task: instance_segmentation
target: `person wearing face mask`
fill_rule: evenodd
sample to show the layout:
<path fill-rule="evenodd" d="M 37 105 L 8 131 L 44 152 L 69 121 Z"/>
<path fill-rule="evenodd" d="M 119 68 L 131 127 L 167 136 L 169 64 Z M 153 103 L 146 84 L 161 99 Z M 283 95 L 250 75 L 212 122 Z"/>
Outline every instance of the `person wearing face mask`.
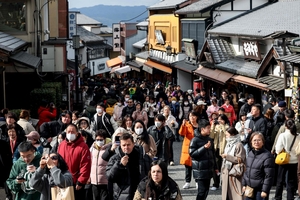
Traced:
<path fill-rule="evenodd" d="M 154 138 L 157 148 L 157 152 L 156 156 L 158 159 L 162 159 L 166 164 L 169 164 L 171 152 L 170 153 L 171 148 L 170 145 L 170 141 L 174 140 L 174 135 L 172 131 L 165 123 L 166 119 L 164 115 L 163 114 L 159 114 L 155 116 L 155 125 L 149 127 L 147 131 L 149 135 L 150 135 Z"/>
<path fill-rule="evenodd" d="M 103 154 L 110 145 L 111 144 L 111 140 L 110 138 L 106 138 L 106 131 L 102 129 L 96 131 L 95 137 L 95 141 L 91 147 L 90 149 L 91 155 L 91 170 L 89 182 L 91 183 L 92 187 L 93 200 L 104 199 L 102 200 L 107 200 L 109 199 L 108 188 L 108 181 L 106 175 L 106 171 L 107 161 L 103 160 L 102 157 Z"/>
<path fill-rule="evenodd" d="M 121 126 L 122 122 L 122 111 L 124 107 L 124 105 L 121 98 L 120 98 L 116 105 L 114 107 L 113 116 L 114 120 L 118 123 L 118 126 Z"/>
<path fill-rule="evenodd" d="M 102 103 L 98 103 L 96 109 L 97 113 L 94 116 L 94 118 L 91 126 L 92 126 L 94 131 L 101 129 L 103 129 L 107 131 L 108 135 L 108 137 L 111 137 L 114 132 L 118 127 L 118 125 L 114 118 L 105 112 L 105 105 Z"/>
<path fill-rule="evenodd" d="M 89 118 L 85 117 L 82 117 L 78 119 L 78 123 L 76 124 L 78 127 L 79 131 L 84 131 L 89 133 L 92 137 L 92 139 L 95 139 L 95 131 L 93 130 L 92 129 L 90 125 L 90 121 Z"/>
<path fill-rule="evenodd" d="M 171 100 L 171 104 L 169 104 L 171 112 L 171 113 L 176 119 L 177 123 L 182 124 L 179 122 L 181 122 L 183 115 L 182 107 L 180 105 L 178 101 L 177 103 L 177 99 L 176 97 L 172 97 Z M 178 135 L 178 130 L 177 127 L 175 133 L 174 131 L 176 141 L 179 142 L 180 142 L 179 133 Z"/>
<path fill-rule="evenodd" d="M 77 126 L 73 124 L 69 124 L 66 129 L 66 139 L 62 141 L 58 148 L 58 152 L 63 158 L 66 162 L 72 175 L 73 179 L 74 188 L 75 196 L 75 200 L 80 200 L 85 199 L 85 193 L 84 186 L 88 181 L 90 176 L 91 166 L 91 155 L 89 149 L 87 145 L 84 141 L 83 138 L 79 132 Z"/>
<path fill-rule="evenodd" d="M 132 133 L 134 140 L 135 144 L 143 146 L 145 153 L 149 155 L 152 158 L 154 158 L 157 152 L 157 148 L 154 140 L 152 136 L 147 133 L 147 130 L 145 124 L 140 120 L 135 120 L 132 127 L 133 135 Z"/>
<path fill-rule="evenodd" d="M 182 107 L 183 115 L 182 119 L 187 119 L 190 117 L 188 117 L 190 112 L 193 110 L 193 106 L 192 105 L 188 100 L 186 97 L 183 101 L 183 103 L 181 107 Z"/>

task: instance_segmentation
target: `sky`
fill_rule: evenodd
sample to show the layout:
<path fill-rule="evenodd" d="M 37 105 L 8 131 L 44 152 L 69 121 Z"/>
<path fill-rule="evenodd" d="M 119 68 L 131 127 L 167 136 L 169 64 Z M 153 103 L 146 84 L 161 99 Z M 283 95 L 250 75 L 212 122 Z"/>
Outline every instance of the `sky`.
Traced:
<path fill-rule="evenodd" d="M 141 5 L 150 6 L 155 4 L 159 2 L 161 0 L 108 0 L 110 1 L 106 0 L 69 0 L 69 8 L 75 8 L 90 7 L 101 4 L 104 5 L 112 5 L 131 6 L 136 6 Z"/>

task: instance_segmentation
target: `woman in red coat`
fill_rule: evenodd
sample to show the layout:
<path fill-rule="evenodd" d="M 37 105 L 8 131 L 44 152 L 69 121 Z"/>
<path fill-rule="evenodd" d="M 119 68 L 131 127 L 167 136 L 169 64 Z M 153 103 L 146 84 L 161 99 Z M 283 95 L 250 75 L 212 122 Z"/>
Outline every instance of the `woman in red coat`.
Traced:
<path fill-rule="evenodd" d="M 234 108 L 230 103 L 230 101 L 228 97 L 227 99 L 226 97 L 225 102 L 221 107 L 223 107 L 225 109 L 225 113 L 223 113 L 227 116 L 230 123 L 230 126 L 232 126 L 234 121 L 237 119 L 236 116 Z"/>
<path fill-rule="evenodd" d="M 184 137 L 183 143 L 182 145 L 182 149 L 180 161 L 180 164 L 185 165 L 186 172 L 185 175 L 185 179 L 186 183 L 184 184 L 183 189 L 188 189 L 190 186 L 192 171 L 192 162 L 191 158 L 189 154 L 189 148 L 190 142 L 194 136 L 194 130 L 198 128 L 198 113 L 194 111 L 193 111 L 188 114 L 189 119 L 184 119 L 180 128 L 179 133 L 180 135 Z"/>
<path fill-rule="evenodd" d="M 38 110 L 39 120 L 37 126 L 37 130 L 39 130 L 39 127 L 45 122 L 49 122 L 56 119 L 57 111 L 55 106 L 52 102 L 50 105 L 50 108 L 46 102 L 42 102 L 42 103 Z"/>

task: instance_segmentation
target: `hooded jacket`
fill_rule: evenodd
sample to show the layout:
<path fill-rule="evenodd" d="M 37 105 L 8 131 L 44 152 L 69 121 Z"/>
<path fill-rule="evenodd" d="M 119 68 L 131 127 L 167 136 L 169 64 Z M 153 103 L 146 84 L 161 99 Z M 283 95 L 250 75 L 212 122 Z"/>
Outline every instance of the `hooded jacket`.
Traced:
<path fill-rule="evenodd" d="M 212 139 L 208 136 L 204 136 L 200 134 L 199 130 L 198 129 L 194 131 L 194 135 L 195 137 L 191 140 L 189 149 L 189 153 L 192 159 L 192 161 L 193 175 L 196 180 L 199 179 L 211 179 L 213 175 L 214 171 L 218 169 L 217 166 L 216 162 L 214 144 L 213 139 Z M 203 146 L 210 140 L 211 144 L 210 148 L 207 149 Z"/>
<path fill-rule="evenodd" d="M 58 153 L 63 157 L 67 164 L 72 175 L 73 179 L 73 183 L 81 186 L 85 185 L 88 180 L 90 176 L 91 166 L 91 155 L 89 149 L 87 145 L 84 141 L 81 135 L 79 134 L 75 141 L 71 142 L 69 142 L 67 138 L 61 142 L 58 148 Z"/>
<path fill-rule="evenodd" d="M 49 108 L 41 106 L 38 109 L 39 120 L 37 126 L 39 127 L 45 122 L 49 122 L 55 119 L 57 114 L 57 111 L 55 107 L 52 111 L 52 113 Z"/>
<path fill-rule="evenodd" d="M 105 129 L 109 135 L 110 138 L 118 127 L 118 125 L 117 123 L 112 116 L 111 116 L 105 112 L 103 111 L 101 118 L 102 122 L 103 125 Z M 98 116 L 97 112 L 94 116 L 93 121 L 91 125 L 92 128 L 95 132 L 97 129 L 97 114 Z"/>

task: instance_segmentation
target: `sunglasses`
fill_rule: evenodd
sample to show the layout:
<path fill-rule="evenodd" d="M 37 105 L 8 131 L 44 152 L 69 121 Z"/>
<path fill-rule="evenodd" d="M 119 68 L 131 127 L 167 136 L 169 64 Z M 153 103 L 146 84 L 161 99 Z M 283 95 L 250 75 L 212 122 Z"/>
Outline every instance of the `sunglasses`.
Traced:
<path fill-rule="evenodd" d="M 50 158 L 53 160 L 58 160 L 58 156 L 51 156 Z"/>

